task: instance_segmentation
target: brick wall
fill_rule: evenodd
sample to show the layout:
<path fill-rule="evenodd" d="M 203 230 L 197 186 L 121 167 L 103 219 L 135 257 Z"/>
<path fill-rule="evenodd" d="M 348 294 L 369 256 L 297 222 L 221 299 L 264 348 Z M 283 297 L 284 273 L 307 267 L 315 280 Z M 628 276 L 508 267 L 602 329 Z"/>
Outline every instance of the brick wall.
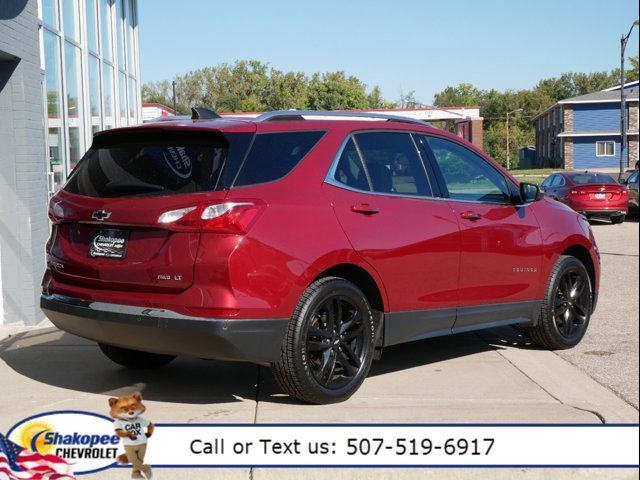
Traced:
<path fill-rule="evenodd" d="M 563 109 L 563 132 L 569 132 L 574 130 L 574 124 L 573 107 L 569 105 L 565 105 Z"/>
<path fill-rule="evenodd" d="M 36 324 L 43 318 L 38 306 L 39 286 L 44 269 L 44 247 L 48 234 L 48 223 L 46 211 L 47 196 L 46 185 L 44 117 L 42 91 L 43 74 L 40 68 L 39 43 L 37 25 L 37 0 L 16 0 L 8 2 L 0 2 L 0 146 L 0 269 L 3 312 L 0 312 L 0 322 L 15 323 Z"/>
<path fill-rule="evenodd" d="M 628 137 L 629 157 L 629 167 L 634 168 L 638 162 L 639 158 L 638 139 L 637 135 L 633 137 Z"/>
<path fill-rule="evenodd" d="M 572 138 L 563 138 L 563 147 L 564 169 L 572 169 L 574 164 L 573 159 L 574 161 L 574 146 Z"/>

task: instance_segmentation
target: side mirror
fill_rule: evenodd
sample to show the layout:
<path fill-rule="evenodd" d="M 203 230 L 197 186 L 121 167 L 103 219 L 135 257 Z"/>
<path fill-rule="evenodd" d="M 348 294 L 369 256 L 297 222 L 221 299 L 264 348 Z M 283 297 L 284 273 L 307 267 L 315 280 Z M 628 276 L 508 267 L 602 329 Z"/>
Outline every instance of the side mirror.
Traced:
<path fill-rule="evenodd" d="M 540 193 L 540 189 L 537 185 L 528 183 L 520 183 L 520 195 L 522 203 L 528 203 L 536 201 L 540 199 L 541 197 Z"/>
<path fill-rule="evenodd" d="M 619 179 L 619 183 L 622 185 L 627 185 L 628 183 L 628 177 L 626 178 L 621 178 Z"/>

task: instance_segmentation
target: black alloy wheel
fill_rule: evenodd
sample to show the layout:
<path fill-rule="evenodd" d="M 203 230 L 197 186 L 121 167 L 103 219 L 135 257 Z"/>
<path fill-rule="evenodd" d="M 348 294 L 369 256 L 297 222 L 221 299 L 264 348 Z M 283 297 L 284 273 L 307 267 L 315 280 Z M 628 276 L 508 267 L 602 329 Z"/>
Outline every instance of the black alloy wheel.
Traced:
<path fill-rule="evenodd" d="M 535 343 L 553 350 L 572 348 L 578 344 L 584 336 L 587 330 L 592 312 L 593 298 L 593 292 L 591 278 L 584 264 L 576 257 L 563 255 L 558 258 L 551 272 L 547 285 L 545 296 L 542 301 L 540 313 L 537 323 L 528 328 L 530 337 Z"/>
<path fill-rule="evenodd" d="M 558 333 L 565 339 L 570 342 L 577 338 L 581 338 L 584 333 L 589 315 L 589 311 L 591 304 L 591 294 L 589 286 L 589 279 L 583 269 L 579 269 L 575 266 L 564 271 L 558 282 L 556 290 L 553 308 L 553 320 Z"/>
<path fill-rule="evenodd" d="M 327 299 L 317 307 L 316 312 L 312 317 L 307 333 L 308 364 L 316 381 L 326 388 L 333 389 L 340 388 L 349 383 L 358 373 L 363 365 L 364 356 L 365 332 L 363 320 L 364 313 L 358 305 L 351 301 L 347 297 L 336 295 Z"/>
<path fill-rule="evenodd" d="M 302 295 L 291 318 L 282 346 L 281 358 L 272 365 L 274 375 L 281 388 L 292 397 L 309 403 L 322 404 L 336 403 L 347 399 L 356 392 L 368 374 L 374 357 L 376 332 L 374 317 L 378 319 L 382 312 L 373 311 L 366 296 L 356 285 L 342 278 L 334 277 L 324 277 L 313 282 Z"/>

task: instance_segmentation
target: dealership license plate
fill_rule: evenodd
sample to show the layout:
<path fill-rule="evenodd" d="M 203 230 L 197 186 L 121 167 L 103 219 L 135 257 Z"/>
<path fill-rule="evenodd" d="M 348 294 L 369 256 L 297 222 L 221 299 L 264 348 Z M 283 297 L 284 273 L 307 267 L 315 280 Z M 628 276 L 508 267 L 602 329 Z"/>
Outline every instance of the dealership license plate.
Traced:
<path fill-rule="evenodd" d="M 596 193 L 595 195 L 595 199 L 598 200 L 605 200 L 606 198 L 606 194 L 604 193 Z"/>
<path fill-rule="evenodd" d="M 129 230 L 124 229 L 100 228 L 95 231 L 89 250 L 89 256 L 93 258 L 112 258 L 121 259 L 125 257 L 129 235 Z"/>

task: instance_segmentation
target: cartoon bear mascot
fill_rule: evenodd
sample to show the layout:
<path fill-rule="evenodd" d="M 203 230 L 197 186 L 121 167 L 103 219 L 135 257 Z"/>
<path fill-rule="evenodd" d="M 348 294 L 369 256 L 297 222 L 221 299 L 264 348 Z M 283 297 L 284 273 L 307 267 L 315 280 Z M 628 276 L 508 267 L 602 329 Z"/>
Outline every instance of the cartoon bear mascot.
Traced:
<path fill-rule="evenodd" d="M 141 416 L 147 410 L 142 401 L 142 395 L 137 391 L 131 397 L 109 398 L 110 416 L 115 419 L 114 426 L 116 435 L 120 437 L 126 453 L 119 456 L 118 461 L 123 464 L 132 463 L 132 479 L 152 478 L 152 471 L 150 466 L 144 463 L 147 445 L 147 440 L 154 432 L 154 424 Z"/>

